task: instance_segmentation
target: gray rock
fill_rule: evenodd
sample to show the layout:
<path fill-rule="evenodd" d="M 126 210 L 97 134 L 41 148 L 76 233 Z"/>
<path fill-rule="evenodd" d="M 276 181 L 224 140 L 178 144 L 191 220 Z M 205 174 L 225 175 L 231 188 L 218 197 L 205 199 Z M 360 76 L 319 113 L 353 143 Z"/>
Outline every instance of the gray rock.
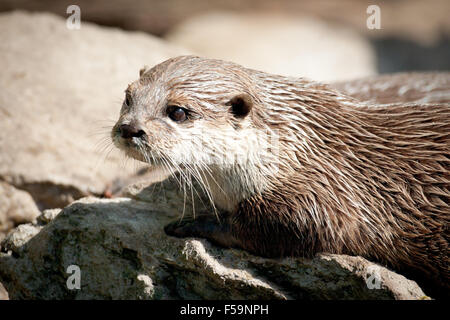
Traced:
<path fill-rule="evenodd" d="M 194 239 L 179 239 L 167 236 L 163 230 L 163 225 L 182 215 L 183 195 L 175 181 L 171 180 L 144 188 L 133 188 L 128 194 L 133 198 L 99 199 L 92 197 L 79 200 L 66 207 L 44 227 L 26 225 L 9 235 L 3 243 L 4 251 L 0 257 L 0 279 L 8 290 L 11 299 L 227 299 L 419 299 L 425 296 L 416 283 L 362 258 L 339 255 L 323 254 L 311 259 L 296 258 L 268 259 L 254 256 L 242 250 L 217 248 L 204 240 Z M 81 273 L 81 290 L 69 290 L 66 284 L 72 274 L 67 272 L 67 268 L 72 265 L 79 266 Z M 195 207 L 196 212 L 209 209 L 198 198 L 193 204 L 186 199 L 185 214 L 190 215 Z"/>
<path fill-rule="evenodd" d="M 2 250 L 10 250 L 18 253 L 25 248 L 24 245 L 31 239 L 36 235 L 37 235 L 42 227 L 37 225 L 29 224 L 22 224 L 9 233 L 2 242 Z"/>
<path fill-rule="evenodd" d="M 40 212 L 29 193 L 18 189 L 6 183 L 0 181 L 0 242 L 9 231 L 16 226 L 23 223 L 32 222 L 40 215 Z"/>
<path fill-rule="evenodd" d="M 230 12 L 267 12 L 293 15 L 299 19 L 306 15 L 345 25 L 369 37 L 377 38 L 391 36 L 403 37 L 422 43 L 429 44 L 442 36 L 450 36 L 450 22 L 447 15 L 450 10 L 450 2 L 443 0 L 429 0 L 387 1 L 382 3 L 382 20 L 381 29 L 375 30 L 366 28 L 366 11 L 369 4 L 367 1 L 355 0 L 340 1 L 338 6 L 333 1 L 257 0 L 244 1 L 206 0 L 117 0 L 106 5 L 102 1 L 82 0 L 77 0 L 76 4 L 80 6 L 83 18 L 103 25 L 116 25 L 128 30 L 140 30 L 159 35 L 163 34 L 188 17 L 215 10 L 221 10 Z M 1 0 L 0 5 L 0 11 L 7 11 L 13 8 L 19 8 L 35 11 L 49 11 L 67 17 L 65 10 L 68 4 L 59 1 L 13 0 Z M 230 34 L 235 37 L 235 32 Z"/>

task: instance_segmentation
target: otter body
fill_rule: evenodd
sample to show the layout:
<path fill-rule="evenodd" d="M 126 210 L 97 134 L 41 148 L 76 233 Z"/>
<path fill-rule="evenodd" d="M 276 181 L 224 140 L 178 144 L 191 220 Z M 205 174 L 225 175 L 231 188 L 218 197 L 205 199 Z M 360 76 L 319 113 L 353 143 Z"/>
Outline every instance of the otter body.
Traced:
<path fill-rule="evenodd" d="M 193 178 L 203 186 L 210 199 L 221 212 L 219 221 L 213 214 L 170 224 L 165 229 L 168 234 L 183 237 L 192 236 L 203 237 L 223 246 L 241 248 L 255 254 L 268 257 L 299 256 L 310 257 L 319 252 L 358 255 L 380 262 L 400 271 L 408 270 L 432 280 L 444 289 L 449 287 L 450 157 L 450 104 L 404 104 L 374 105 L 363 103 L 338 92 L 325 85 L 301 79 L 271 75 L 227 62 L 190 56 L 184 56 L 169 60 L 149 70 L 142 70 L 140 79 L 129 86 L 119 120 L 112 132 L 113 142 L 129 155 L 163 169 L 168 173 L 179 172 L 183 182 L 191 186 Z"/>

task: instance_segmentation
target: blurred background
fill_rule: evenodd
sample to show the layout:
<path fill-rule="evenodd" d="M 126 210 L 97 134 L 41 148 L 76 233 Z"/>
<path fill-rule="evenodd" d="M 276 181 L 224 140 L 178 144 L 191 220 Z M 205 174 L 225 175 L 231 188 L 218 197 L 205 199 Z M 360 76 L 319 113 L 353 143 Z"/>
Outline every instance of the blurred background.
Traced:
<path fill-rule="evenodd" d="M 76 3 L 81 9 L 81 20 L 93 22 L 100 25 L 117 27 L 125 30 L 142 31 L 166 39 L 199 55 L 231 60 L 252 68 L 285 75 L 304 76 L 323 81 L 347 80 L 370 75 L 403 71 L 450 70 L 450 0 L 392 0 L 388 1 L 346 0 L 335 1 L 327 0 L 306 1 L 292 0 L 190 0 L 118 0 L 114 1 L 82 0 L 75 1 L 55 0 L 0 0 L 0 12 L 18 10 L 50 12 L 67 18 L 66 7 Z M 370 15 L 366 11 L 369 5 L 378 5 L 381 13 L 381 29 L 369 29 L 366 24 Z"/>

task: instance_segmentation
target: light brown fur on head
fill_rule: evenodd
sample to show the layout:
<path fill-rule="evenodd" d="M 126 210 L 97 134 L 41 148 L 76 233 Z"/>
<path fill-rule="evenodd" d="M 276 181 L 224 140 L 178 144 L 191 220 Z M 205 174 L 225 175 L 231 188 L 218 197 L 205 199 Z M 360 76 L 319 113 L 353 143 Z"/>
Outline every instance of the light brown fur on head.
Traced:
<path fill-rule="evenodd" d="M 127 89 L 132 106 L 123 106 L 118 123 L 113 130 L 113 139 L 118 146 L 134 157 L 165 168 L 170 172 L 180 171 L 185 178 L 194 177 L 204 186 L 211 200 L 219 207 L 229 212 L 226 220 L 227 226 L 212 234 L 191 227 L 191 235 L 204 236 L 222 245 L 240 247 L 257 254 L 268 256 L 311 255 L 321 251 L 365 256 L 400 270 L 409 269 L 416 270 L 438 281 L 449 282 L 450 160 L 450 104 L 414 104 L 368 105 L 346 96 L 324 85 L 301 79 L 271 75 L 224 61 L 185 56 L 171 59 L 142 73 L 140 78 Z M 139 123 L 145 132 L 145 139 L 135 139 L 135 143 L 120 138 L 119 124 Z M 191 114 L 187 121 L 177 123 L 168 118 L 166 110 L 169 105 L 184 107 Z M 177 230 L 179 235 L 189 235 Z"/>

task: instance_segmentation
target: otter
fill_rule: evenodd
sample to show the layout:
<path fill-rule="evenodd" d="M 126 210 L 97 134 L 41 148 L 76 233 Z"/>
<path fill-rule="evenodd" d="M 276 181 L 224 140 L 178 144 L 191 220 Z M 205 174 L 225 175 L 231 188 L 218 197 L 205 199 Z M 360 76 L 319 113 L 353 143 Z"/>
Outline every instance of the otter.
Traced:
<path fill-rule="evenodd" d="M 185 185 L 192 187 L 193 179 L 203 186 L 217 213 L 174 222 L 165 227 L 166 234 L 178 237 L 201 237 L 221 246 L 239 248 L 264 257 L 302 256 L 311 257 L 320 252 L 362 256 L 402 272 L 407 271 L 431 281 L 447 293 L 449 288 L 450 146 L 450 104 L 399 103 L 384 105 L 361 102 L 326 85 L 302 78 L 283 77 L 245 68 L 235 63 L 192 56 L 181 56 L 141 70 L 139 79 L 128 86 L 119 119 L 110 133 L 114 144 L 128 155 L 172 175 L 176 173 Z"/>

